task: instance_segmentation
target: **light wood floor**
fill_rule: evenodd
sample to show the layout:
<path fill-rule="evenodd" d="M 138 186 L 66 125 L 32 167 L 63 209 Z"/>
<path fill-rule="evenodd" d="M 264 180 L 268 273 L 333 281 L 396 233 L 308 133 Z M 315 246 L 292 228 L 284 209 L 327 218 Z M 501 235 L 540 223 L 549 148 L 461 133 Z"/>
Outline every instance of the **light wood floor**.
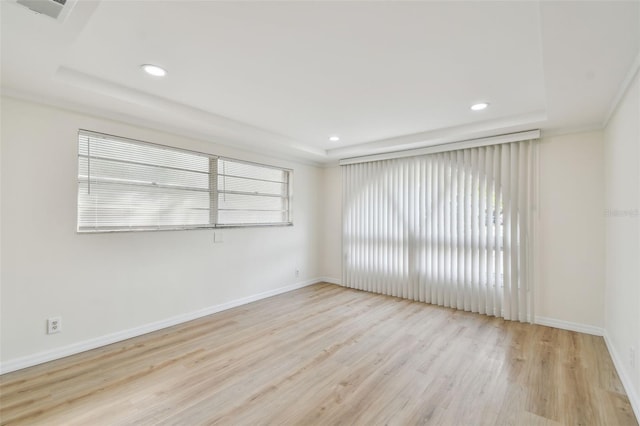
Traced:
<path fill-rule="evenodd" d="M 199 424 L 330 424 L 537 425 L 637 425 L 602 338 L 540 326 L 522 324 L 324 284 L 319 284 L 82 354 L 1 376 L 1 424 L 78 424 L 83 425 L 164 424 L 194 425 Z"/>

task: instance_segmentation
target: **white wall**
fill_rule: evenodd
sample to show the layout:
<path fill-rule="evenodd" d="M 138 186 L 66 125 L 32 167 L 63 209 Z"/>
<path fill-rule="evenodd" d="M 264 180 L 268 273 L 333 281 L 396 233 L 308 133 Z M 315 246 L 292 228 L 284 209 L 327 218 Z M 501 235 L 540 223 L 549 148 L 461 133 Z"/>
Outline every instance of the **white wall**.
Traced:
<path fill-rule="evenodd" d="M 2 98 L 1 217 L 1 360 L 3 364 L 30 355 L 52 350 L 249 296 L 321 277 L 320 253 L 320 200 L 316 195 L 322 191 L 322 169 L 250 153 L 32 103 Z M 77 132 L 79 128 L 286 167 L 294 169 L 294 227 L 224 229 L 224 243 L 213 244 L 213 231 L 206 230 L 91 234 L 76 234 L 77 158 Z M 45 335 L 45 319 L 54 315 L 62 315 L 63 333 L 52 335 Z M 295 269 L 300 269 L 300 277 L 295 279 Z"/>
<path fill-rule="evenodd" d="M 552 321 L 548 325 L 569 326 L 557 322 L 577 323 L 579 330 L 596 332 L 604 326 L 604 235 L 603 133 L 598 131 L 541 138 L 539 155 L 539 217 L 538 230 L 539 258 L 537 282 L 535 290 L 535 311 L 540 323 Z"/>
<path fill-rule="evenodd" d="M 341 168 L 338 166 L 324 168 L 324 188 L 322 214 L 323 243 L 322 246 L 322 268 L 324 275 L 328 281 L 335 283 L 341 283 L 342 277 L 342 179 Z"/>
<path fill-rule="evenodd" d="M 640 77 L 637 73 L 635 79 L 605 129 L 605 207 L 609 213 L 605 219 L 606 237 L 605 335 L 608 344 L 637 415 L 640 419 L 640 226 Z M 631 348 L 635 348 L 635 355 L 632 367 Z"/>

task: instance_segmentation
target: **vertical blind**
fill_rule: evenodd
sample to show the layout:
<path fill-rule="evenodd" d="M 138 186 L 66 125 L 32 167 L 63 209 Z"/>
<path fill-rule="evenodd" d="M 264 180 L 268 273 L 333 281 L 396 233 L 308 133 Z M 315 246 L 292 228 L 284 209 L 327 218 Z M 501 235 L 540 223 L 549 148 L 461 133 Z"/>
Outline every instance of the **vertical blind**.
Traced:
<path fill-rule="evenodd" d="M 225 158 L 81 130 L 78 142 L 78 232 L 207 228 L 219 226 L 261 225 L 285 225 L 291 223 L 290 204 L 290 170 Z"/>
<path fill-rule="evenodd" d="M 347 165 L 343 167 L 343 284 L 349 287 L 520 321 L 531 321 L 532 309 L 531 287 L 533 218 L 531 213 L 534 187 L 534 141 L 527 141 L 460 150 L 422 156 Z"/>

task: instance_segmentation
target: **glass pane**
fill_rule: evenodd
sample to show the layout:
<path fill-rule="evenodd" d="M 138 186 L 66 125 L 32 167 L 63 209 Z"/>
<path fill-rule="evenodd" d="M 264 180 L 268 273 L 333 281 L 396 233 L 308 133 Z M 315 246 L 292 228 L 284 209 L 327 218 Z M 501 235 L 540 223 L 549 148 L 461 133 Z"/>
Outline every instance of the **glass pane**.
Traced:
<path fill-rule="evenodd" d="M 109 160 L 91 158 L 91 160 L 80 156 L 79 161 L 80 178 L 85 178 L 88 173 L 94 178 L 128 182 L 152 184 L 198 188 L 206 190 L 209 186 L 209 174 L 207 173 L 179 170 L 147 165 L 120 163 Z"/>
<path fill-rule="evenodd" d="M 237 176 L 256 179 L 269 180 L 279 182 L 285 182 L 286 173 L 284 170 L 256 165 L 232 161 L 225 159 L 218 159 L 218 174 Z"/>
<path fill-rule="evenodd" d="M 107 227 L 164 226 L 205 225 L 209 223 L 209 192 L 204 192 L 150 187 L 105 183 L 92 183 L 90 187 L 86 181 L 79 183 L 78 210 L 78 228 L 89 227 Z"/>
<path fill-rule="evenodd" d="M 218 176 L 218 191 L 232 191 L 267 194 L 282 195 L 286 195 L 287 185 L 283 183 L 272 182 L 225 176 Z"/>
<path fill-rule="evenodd" d="M 218 210 L 227 210 L 231 209 L 238 210 L 277 210 L 279 211 L 284 209 L 284 200 L 279 197 L 260 196 L 250 195 L 228 194 L 222 194 L 218 195 Z"/>
<path fill-rule="evenodd" d="M 209 158 L 208 156 L 176 150 L 167 147 L 157 146 L 124 141 L 115 139 L 110 139 L 88 136 L 88 147 L 83 145 L 82 137 L 80 140 L 79 151 L 80 155 L 89 155 L 93 157 L 98 157 L 163 166 L 172 167 L 204 172 L 208 172 L 209 168 Z"/>

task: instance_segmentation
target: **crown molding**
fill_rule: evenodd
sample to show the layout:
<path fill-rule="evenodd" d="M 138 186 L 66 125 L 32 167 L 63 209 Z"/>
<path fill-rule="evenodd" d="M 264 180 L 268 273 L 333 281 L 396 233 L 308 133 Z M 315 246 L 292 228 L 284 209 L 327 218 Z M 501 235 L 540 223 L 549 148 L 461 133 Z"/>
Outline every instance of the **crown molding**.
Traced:
<path fill-rule="evenodd" d="M 575 134 L 591 132 L 598 131 L 603 131 L 603 126 L 599 123 L 593 123 L 588 125 L 573 127 L 560 127 L 556 128 L 546 129 L 542 131 L 541 138 L 545 138 L 565 135 L 570 134 Z"/>
<path fill-rule="evenodd" d="M 536 129 L 527 131 L 494 136 L 490 137 L 452 142 L 429 146 L 422 148 L 391 152 L 366 156 L 356 157 L 340 160 L 339 164 L 342 166 L 367 162 L 377 161 L 400 158 L 412 157 L 450 151 L 493 145 L 529 140 L 540 139 L 540 130 Z"/>
<path fill-rule="evenodd" d="M 499 119 L 486 121 L 417 133 L 340 148 L 331 149 L 327 151 L 328 157 L 332 159 L 342 159 L 372 155 L 383 154 L 391 152 L 412 150 L 464 140 L 476 139 L 529 130 L 533 128 L 539 128 L 547 119 L 546 111 L 535 111 L 530 113 Z"/>
<path fill-rule="evenodd" d="M 132 88 L 66 67 L 59 67 L 54 76 L 55 80 L 73 87 L 85 90 L 143 108 L 146 111 L 154 111 L 171 117 L 180 126 L 187 126 L 195 128 L 204 133 L 233 140 L 238 143 L 263 147 L 265 143 L 269 144 L 270 149 L 285 150 L 299 152 L 303 156 L 321 159 L 326 157 L 326 151 L 308 146 L 286 136 L 245 123 L 222 116 Z"/>
<path fill-rule="evenodd" d="M 101 119 L 113 121 L 137 127 L 163 132 L 174 136 L 192 139 L 203 143 L 219 145 L 231 148 L 235 150 L 278 160 L 290 161 L 305 165 L 316 167 L 322 167 L 324 162 L 310 159 L 306 156 L 284 149 L 275 149 L 271 147 L 267 150 L 260 147 L 244 144 L 240 141 L 192 130 L 162 122 L 158 122 L 88 105 L 83 105 L 73 102 L 9 88 L 1 87 L 0 95 L 6 98 L 29 102 Z"/>
<path fill-rule="evenodd" d="M 601 128 L 605 128 L 608 124 L 611 118 L 630 87 L 633 84 L 634 80 L 640 69 L 640 52 L 639 52 L 635 59 L 628 71 L 624 79 L 620 84 L 617 92 L 608 108 L 601 126 Z"/>

